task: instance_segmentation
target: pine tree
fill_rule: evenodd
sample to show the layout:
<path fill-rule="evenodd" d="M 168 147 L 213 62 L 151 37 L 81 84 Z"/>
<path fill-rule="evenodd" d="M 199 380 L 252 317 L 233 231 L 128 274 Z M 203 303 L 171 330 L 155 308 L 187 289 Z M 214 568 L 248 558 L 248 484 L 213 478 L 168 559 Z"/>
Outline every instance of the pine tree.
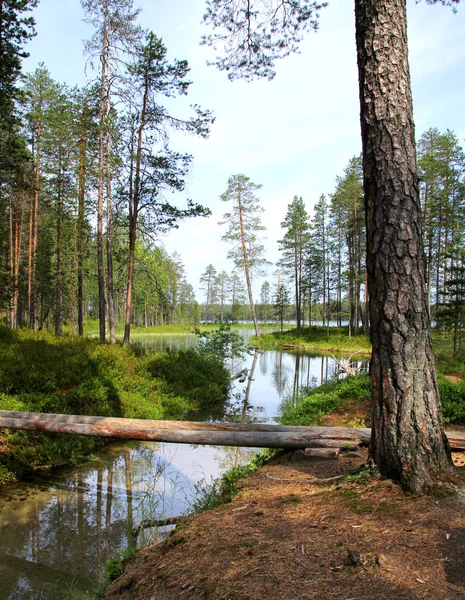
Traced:
<path fill-rule="evenodd" d="M 287 310 L 290 301 L 289 297 L 289 293 L 285 285 L 281 283 L 277 287 L 275 295 L 274 304 L 274 314 L 276 322 L 280 325 L 280 330 L 283 331 L 283 323 L 286 318 Z"/>
<path fill-rule="evenodd" d="M 462 349 L 463 330 L 465 326 L 465 246 L 460 246 L 447 253 L 446 258 L 451 262 L 447 268 L 447 276 L 443 292 L 444 299 L 437 312 L 437 323 L 439 327 L 453 332 L 453 347 L 454 353 Z"/>
<path fill-rule="evenodd" d="M 243 318 L 241 317 L 243 305 L 246 304 L 247 292 L 244 286 L 243 280 L 239 275 L 236 268 L 232 273 L 229 280 L 229 296 L 231 304 L 231 321 L 236 322 Z"/>
<path fill-rule="evenodd" d="M 36 34 L 34 28 L 35 23 L 33 18 L 23 15 L 37 6 L 37 0 L 0 0 L 0 186 L 9 179 L 26 157 L 24 139 L 19 133 L 20 120 L 17 110 L 17 103 L 22 95 L 17 85 L 21 72 L 23 58 L 27 57 L 28 53 L 23 50 L 24 43 Z"/>
<path fill-rule="evenodd" d="M 226 300 L 229 284 L 229 276 L 225 271 L 221 271 L 216 278 L 215 286 L 217 291 L 217 295 L 219 306 L 219 316 L 220 322 L 223 322 L 225 317 L 225 306 Z"/>
<path fill-rule="evenodd" d="M 465 155 L 455 134 L 449 130 L 442 134 L 436 128 L 431 128 L 422 135 L 418 144 L 418 162 L 420 181 L 420 196 L 422 204 L 424 241 L 426 256 L 426 272 L 428 305 L 431 306 L 432 296 L 436 312 L 443 301 L 441 294 L 445 287 L 450 260 L 446 256 L 451 248 L 460 242 L 458 236 L 464 225 L 465 207 L 465 189 L 464 185 Z"/>
<path fill-rule="evenodd" d="M 261 336 L 253 298 L 252 285 L 252 273 L 269 262 L 264 257 L 264 248 L 258 236 L 259 232 L 265 229 L 261 222 L 260 215 L 263 211 L 254 192 L 260 189 L 261 185 L 254 184 L 250 179 L 244 175 L 239 174 L 230 177 L 228 181 L 228 187 L 225 193 L 221 195 L 221 200 L 232 203 L 231 212 L 225 214 L 219 225 L 228 225 L 228 230 L 222 238 L 233 246 L 227 257 L 233 259 L 237 268 L 243 268 L 245 275 L 250 307 L 256 335 Z"/>
<path fill-rule="evenodd" d="M 107 248 L 107 277 L 109 289 L 108 305 L 109 311 L 110 343 L 115 343 L 115 304 L 113 294 L 112 241 L 112 215 L 110 177 L 111 136 L 110 127 L 110 119 L 112 91 L 121 60 L 121 55 L 131 53 L 140 35 L 140 27 L 135 23 L 140 10 L 133 9 L 133 0 L 80 0 L 86 15 L 85 21 L 94 26 L 96 30 L 91 40 L 86 43 L 85 48 L 91 59 L 99 58 L 100 70 L 99 80 L 100 86 L 99 117 L 99 160 L 97 216 L 97 249 L 99 300 L 99 321 L 100 339 L 104 342 L 106 334 L 105 276 L 104 271 L 104 198 L 107 197 Z"/>
<path fill-rule="evenodd" d="M 322 316 L 323 326 L 329 327 L 330 281 L 330 242 L 328 233 L 329 219 L 329 205 L 326 197 L 323 193 L 314 207 L 314 214 L 311 223 L 312 246 L 311 251 L 313 268 L 316 293 L 316 299 L 321 300 L 322 304 Z"/>
<path fill-rule="evenodd" d="M 303 291 L 302 289 L 303 283 L 304 259 L 305 249 L 308 245 L 309 239 L 309 229 L 308 216 L 302 198 L 295 196 L 291 204 L 288 205 L 287 213 L 281 227 L 287 230 L 282 240 L 278 242 L 283 255 L 279 263 L 285 272 L 289 273 L 294 283 L 295 294 L 297 335 L 300 335 L 301 330 Z"/>
<path fill-rule="evenodd" d="M 336 252 L 335 260 L 336 264 L 339 313 L 340 315 L 343 294 L 341 290 L 346 289 L 350 307 L 349 318 L 349 335 L 358 333 L 359 322 L 362 316 L 361 303 L 361 292 L 366 276 L 364 265 L 365 245 L 366 234 L 363 201 L 363 181 L 361 157 L 353 157 L 345 169 L 343 177 L 338 177 L 335 191 L 331 198 L 330 216 L 331 220 L 330 231 L 334 238 L 334 245 Z M 348 276 L 343 278 L 343 274 Z"/>
<path fill-rule="evenodd" d="M 268 318 L 270 299 L 270 284 L 268 281 L 264 281 L 261 287 L 260 300 L 261 300 L 262 308 L 263 316 L 262 314 L 263 321 L 266 325 L 268 322 Z"/>
<path fill-rule="evenodd" d="M 216 303 L 217 297 L 216 281 L 217 279 L 217 272 L 213 265 L 209 264 L 200 279 L 201 285 L 201 289 L 203 289 L 205 298 L 205 306 L 204 321 L 207 323 L 212 320 L 212 306 Z"/>
<path fill-rule="evenodd" d="M 29 327 L 35 329 L 39 328 L 38 307 L 39 291 L 37 280 L 37 269 L 38 235 L 40 223 L 40 206 L 43 200 L 42 183 L 45 175 L 42 171 L 43 155 L 43 139 L 49 137 L 51 126 L 50 118 L 53 111 L 52 107 L 60 93 L 60 87 L 51 77 L 47 68 L 42 62 L 33 73 L 27 75 L 24 83 L 26 127 L 31 140 L 31 152 L 33 159 L 33 169 L 29 207 L 28 248 L 28 268 L 27 303 L 29 314 Z"/>
<path fill-rule="evenodd" d="M 127 146 L 129 150 L 127 178 L 121 187 L 120 195 L 127 200 L 129 223 L 129 249 L 124 343 L 129 343 L 132 305 L 135 248 L 141 213 L 145 212 L 144 227 L 154 232 L 166 231 L 176 226 L 177 221 L 184 218 L 210 215 L 209 210 L 188 200 L 186 209 L 181 210 L 165 201 L 162 194 L 165 189 L 182 191 L 192 158 L 170 150 L 165 142 L 169 128 L 183 130 L 207 138 L 212 120 L 210 112 L 194 106 L 195 116 L 185 120 L 172 116 L 159 102 L 159 97 L 174 97 L 186 94 L 191 82 L 185 79 L 189 70 L 187 61 L 177 61 L 170 65 L 166 59 L 167 49 L 152 32 L 147 32 L 143 43 L 139 46 L 133 63 L 128 66 L 128 113 L 126 118 Z"/>

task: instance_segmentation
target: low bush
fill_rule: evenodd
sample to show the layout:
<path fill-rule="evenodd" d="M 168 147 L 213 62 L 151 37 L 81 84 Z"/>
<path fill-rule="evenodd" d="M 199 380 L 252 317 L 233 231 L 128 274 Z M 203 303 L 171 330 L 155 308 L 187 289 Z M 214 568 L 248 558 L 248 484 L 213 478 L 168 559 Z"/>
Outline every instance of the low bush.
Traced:
<path fill-rule="evenodd" d="M 168 391 L 174 395 L 185 397 L 193 401 L 196 409 L 206 408 L 213 404 L 224 401 L 228 392 L 230 383 L 230 377 L 229 373 L 218 359 L 208 354 L 203 356 L 193 349 L 186 350 L 168 350 L 155 356 L 148 366 L 149 370 L 154 377 L 160 378 L 166 383 Z"/>
<path fill-rule="evenodd" d="M 371 382 L 368 374 L 364 373 L 356 376 L 347 377 L 337 381 L 331 381 L 319 387 L 302 394 L 300 398 L 287 400 L 283 405 L 282 423 L 292 425 L 318 425 L 323 417 L 342 408 L 347 400 L 357 400 L 364 401 L 369 399 L 371 394 Z M 465 424 L 465 381 L 453 383 L 445 378 L 443 374 L 438 374 L 438 382 L 445 424 Z"/>
<path fill-rule="evenodd" d="M 458 383 L 453 383 L 449 381 L 442 375 L 438 375 L 438 381 L 443 411 L 444 421 L 447 424 L 465 424 L 465 380 Z"/>
<path fill-rule="evenodd" d="M 241 488 L 241 482 L 249 475 L 257 470 L 271 458 L 282 451 L 275 449 L 265 449 L 258 454 L 247 464 L 234 467 L 227 471 L 219 478 L 210 482 L 203 480 L 196 484 L 195 489 L 196 495 L 195 499 L 191 505 L 189 512 L 191 514 L 212 509 L 221 504 L 228 503 L 237 495 Z"/>
<path fill-rule="evenodd" d="M 211 404 L 225 401 L 229 387 L 229 375 L 221 362 L 212 357 L 202 357 L 194 351 L 164 353 L 159 356 L 140 347 L 100 344 L 96 339 L 65 336 L 58 338 L 49 334 L 22 330 L 12 331 L 0 326 L 0 409 L 38 412 L 94 415 L 154 419 L 174 419 L 185 418 L 193 411 Z M 105 443 L 101 438 L 5 431 L 0 437 L 0 481 L 24 476 L 34 469 L 71 463 L 90 454 Z"/>

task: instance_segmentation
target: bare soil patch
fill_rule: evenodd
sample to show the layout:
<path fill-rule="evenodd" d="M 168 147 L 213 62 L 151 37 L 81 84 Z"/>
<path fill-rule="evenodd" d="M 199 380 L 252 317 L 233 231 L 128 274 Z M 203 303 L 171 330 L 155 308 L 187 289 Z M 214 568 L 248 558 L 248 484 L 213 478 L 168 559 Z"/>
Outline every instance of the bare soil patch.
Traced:
<path fill-rule="evenodd" d="M 126 568 L 124 574 L 108 589 L 107 600 L 197 600 L 204 599 L 227 600 L 396 600 L 407 599 L 456 600 L 465 597 L 465 462 L 463 454 L 455 455 L 460 491 L 454 495 L 416 497 L 406 494 L 394 483 L 362 474 L 343 479 L 329 479 L 352 473 L 366 462 L 366 449 L 355 453 L 342 454 L 336 461 L 305 457 L 302 453 L 285 454 L 272 460 L 244 481 L 240 492 L 232 502 L 195 516 L 180 525 L 165 542 L 138 552 Z"/>
<path fill-rule="evenodd" d="M 455 384 L 460 383 L 464 380 L 464 376 L 463 372 L 455 372 L 457 373 L 452 373 L 444 376 L 445 379 Z"/>

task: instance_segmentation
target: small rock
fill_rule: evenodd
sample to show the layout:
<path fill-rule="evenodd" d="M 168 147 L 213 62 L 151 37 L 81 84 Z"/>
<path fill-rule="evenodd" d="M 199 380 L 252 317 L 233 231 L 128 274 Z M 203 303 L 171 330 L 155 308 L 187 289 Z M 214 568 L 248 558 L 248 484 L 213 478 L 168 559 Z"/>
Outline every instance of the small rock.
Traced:
<path fill-rule="evenodd" d="M 256 516 L 261 516 L 265 515 L 265 511 L 261 509 L 254 511 L 253 515 L 254 514 Z"/>

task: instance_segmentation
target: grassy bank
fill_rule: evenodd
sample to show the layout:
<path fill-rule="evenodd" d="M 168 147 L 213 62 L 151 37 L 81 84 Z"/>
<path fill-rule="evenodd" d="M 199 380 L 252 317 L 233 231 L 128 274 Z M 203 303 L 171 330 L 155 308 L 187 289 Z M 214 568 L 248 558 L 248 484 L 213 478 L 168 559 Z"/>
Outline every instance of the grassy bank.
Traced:
<path fill-rule="evenodd" d="M 195 328 L 210 331 L 218 329 L 220 323 L 201 323 L 199 324 L 188 323 L 184 324 L 169 324 L 146 327 L 131 325 L 131 336 L 149 335 L 180 334 L 192 334 Z M 99 332 L 99 323 L 95 320 L 87 320 L 84 325 L 84 331 L 85 335 L 98 336 Z M 236 323 L 231 323 L 230 326 L 232 330 L 242 329 L 240 330 L 248 329 L 253 330 L 255 326 L 251 323 L 244 324 Z M 118 338 L 122 338 L 124 334 L 124 324 L 120 323 L 116 328 L 116 333 Z M 277 328 L 275 324 L 260 324 L 260 329 L 264 331 Z"/>
<path fill-rule="evenodd" d="M 349 337 L 349 332 L 347 327 L 331 327 L 328 332 L 327 327 L 313 326 L 311 328 L 307 327 L 302 328 L 299 337 L 296 329 L 284 331 L 277 331 L 262 335 L 259 339 L 255 337 L 250 340 L 250 344 L 258 348 L 263 349 L 279 348 L 284 349 L 292 348 L 325 353 L 335 352 L 352 353 L 350 352 L 360 351 L 366 354 L 371 354 L 371 346 L 369 337 L 363 334 Z"/>
<path fill-rule="evenodd" d="M 308 391 L 296 399 L 288 399 L 283 406 L 282 423 L 288 425 L 317 425 L 326 424 L 325 419 L 330 415 L 338 414 L 339 425 L 369 427 L 371 418 L 371 382 L 367 372 L 337 381 L 330 381 L 317 388 Z M 465 381 L 451 382 L 442 374 L 438 374 L 438 380 L 444 418 L 446 425 L 465 425 Z"/>
<path fill-rule="evenodd" d="M 225 400 L 229 386 L 229 374 L 219 361 L 191 350 L 166 352 L 158 354 L 143 350 L 140 346 L 121 347 L 98 343 L 96 339 L 68 337 L 57 338 L 48 334 L 25 331 L 13 331 L 0 326 L 0 409 L 20 410 L 24 411 L 160 419 L 175 419 L 184 418 L 194 411 L 205 409 L 212 404 L 219 404 Z M 21 431 L 11 432 L 4 430 L 0 434 L 0 482 L 24 477 L 36 469 L 72 463 L 90 454 L 105 443 L 101 438 L 30 433 Z"/>
<path fill-rule="evenodd" d="M 341 424 L 349 426 L 369 426 L 369 406 L 364 407 L 361 415 L 356 409 L 355 403 L 363 404 L 369 402 L 371 394 L 371 383 L 368 374 L 363 373 L 358 375 L 339 380 L 330 381 L 314 389 L 309 390 L 298 398 L 290 398 L 283 404 L 282 423 L 286 425 L 320 425 L 325 417 L 337 412 L 343 412 L 350 405 L 353 416 L 349 416 L 349 410 L 347 410 L 347 422 Z"/>

